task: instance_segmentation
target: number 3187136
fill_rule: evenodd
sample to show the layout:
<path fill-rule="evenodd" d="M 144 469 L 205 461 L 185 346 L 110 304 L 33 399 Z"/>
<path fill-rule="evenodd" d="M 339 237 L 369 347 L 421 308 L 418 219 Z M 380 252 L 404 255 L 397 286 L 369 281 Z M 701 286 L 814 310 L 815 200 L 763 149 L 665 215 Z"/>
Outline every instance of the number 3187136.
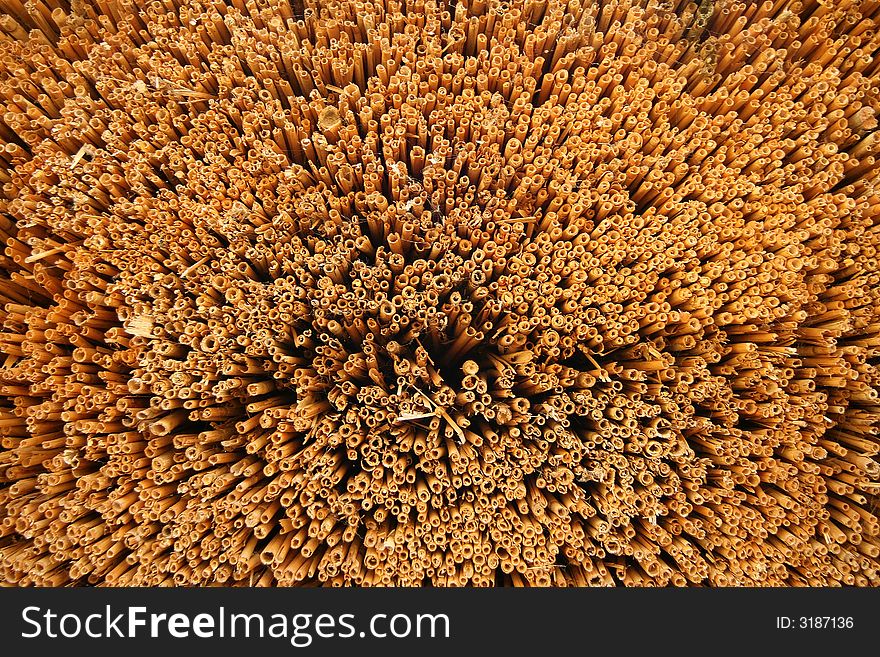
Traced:
<path fill-rule="evenodd" d="M 778 629 L 851 629 L 855 626 L 853 617 L 817 616 L 804 616 L 796 617 L 778 616 L 776 625 Z"/>

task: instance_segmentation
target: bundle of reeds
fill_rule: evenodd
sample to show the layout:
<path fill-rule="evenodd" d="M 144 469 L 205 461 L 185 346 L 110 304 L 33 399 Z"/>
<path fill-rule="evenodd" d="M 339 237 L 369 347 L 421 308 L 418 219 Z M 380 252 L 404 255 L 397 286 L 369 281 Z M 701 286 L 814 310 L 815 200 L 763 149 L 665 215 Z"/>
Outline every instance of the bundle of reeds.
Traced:
<path fill-rule="evenodd" d="M 10 584 L 465 585 L 879 585 L 880 375 L 880 156 L 878 150 L 880 3 L 873 1 L 405 0 L 0 0 L 0 510 L 0 579 Z"/>

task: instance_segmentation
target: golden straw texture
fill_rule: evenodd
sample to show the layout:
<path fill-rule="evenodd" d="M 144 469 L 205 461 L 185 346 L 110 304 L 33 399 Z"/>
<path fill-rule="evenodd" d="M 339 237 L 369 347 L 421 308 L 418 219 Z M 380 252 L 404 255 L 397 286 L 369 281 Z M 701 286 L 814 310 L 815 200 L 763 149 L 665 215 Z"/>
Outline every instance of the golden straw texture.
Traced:
<path fill-rule="evenodd" d="M 879 585 L 880 401 L 880 155 L 878 149 L 880 5 L 877 1 L 396 0 L 0 0 L 0 581 L 17 585 L 858 585 Z"/>

